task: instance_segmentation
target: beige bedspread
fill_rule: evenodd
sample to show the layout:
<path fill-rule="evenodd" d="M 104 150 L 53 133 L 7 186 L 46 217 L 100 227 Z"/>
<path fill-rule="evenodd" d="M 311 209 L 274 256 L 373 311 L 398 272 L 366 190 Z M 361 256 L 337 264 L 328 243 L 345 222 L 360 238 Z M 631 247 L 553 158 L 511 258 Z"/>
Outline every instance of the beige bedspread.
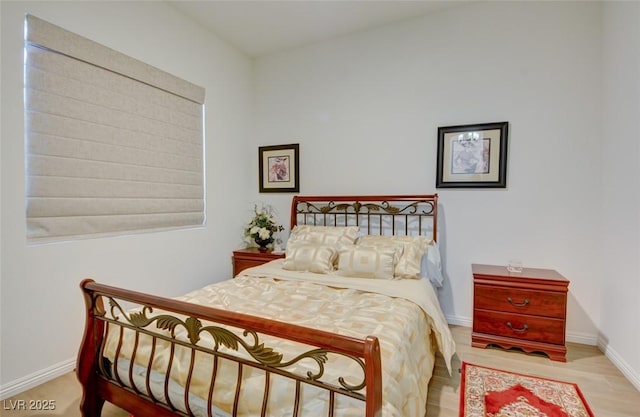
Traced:
<path fill-rule="evenodd" d="M 281 260 L 247 270 L 237 278 L 208 286 L 177 298 L 184 301 L 217 307 L 361 338 L 374 334 L 380 339 L 383 376 L 383 417 L 424 417 L 428 382 L 431 377 L 434 363 L 435 341 L 449 365 L 455 347 L 431 285 L 425 280 L 398 280 L 388 281 L 294 272 L 282 270 Z M 244 369 L 239 414 L 243 416 L 260 415 L 265 377 L 261 370 Z M 238 366 L 222 360 L 215 388 L 216 407 L 223 412 L 230 412 L 233 406 Z M 292 415 L 294 382 L 275 376 L 270 389 L 268 416 Z M 339 376 L 345 376 L 348 382 L 355 383 L 362 380 L 362 370 L 351 361 L 339 356 L 330 356 L 324 379 L 335 382 Z M 207 399 L 212 370 L 211 360 L 197 354 L 195 371 L 190 386 L 191 393 Z M 316 388 L 304 385 L 301 416 L 314 416 L 327 415 L 328 397 Z M 185 386 L 191 351 L 178 348 L 170 376 L 180 385 Z M 285 354 L 286 359 L 309 349 L 285 340 L 263 337 L 265 345 Z M 363 406 L 360 401 L 338 396 L 335 416 L 363 416 Z M 165 373 L 169 354 L 168 344 L 159 343 L 154 354 L 153 370 Z M 146 368 L 151 348 L 150 344 L 141 337 L 135 359 L 136 364 Z M 132 332 L 125 332 L 125 341 L 120 353 L 121 357 L 130 359 L 134 340 Z M 111 332 L 104 354 L 113 360 L 117 346 L 116 332 Z M 300 363 L 289 369 L 298 373 L 317 369 L 311 364 Z M 208 341 L 205 334 L 201 343 L 206 345 Z M 199 410 L 196 414 L 207 415 L 205 411 Z M 142 389 L 144 384 L 136 383 Z"/>

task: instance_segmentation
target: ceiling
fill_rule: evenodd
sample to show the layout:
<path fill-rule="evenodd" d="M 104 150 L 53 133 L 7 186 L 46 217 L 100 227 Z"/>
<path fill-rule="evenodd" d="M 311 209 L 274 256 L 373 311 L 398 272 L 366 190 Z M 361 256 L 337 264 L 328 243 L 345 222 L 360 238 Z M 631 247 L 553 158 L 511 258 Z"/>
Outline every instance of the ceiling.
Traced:
<path fill-rule="evenodd" d="M 168 1 L 172 6 L 251 57 L 259 57 L 275 53 L 289 48 L 296 47 L 351 33 L 416 17 L 470 2 L 457 0 L 440 1 L 422 0 L 277 0 L 233 0 L 219 1 Z"/>

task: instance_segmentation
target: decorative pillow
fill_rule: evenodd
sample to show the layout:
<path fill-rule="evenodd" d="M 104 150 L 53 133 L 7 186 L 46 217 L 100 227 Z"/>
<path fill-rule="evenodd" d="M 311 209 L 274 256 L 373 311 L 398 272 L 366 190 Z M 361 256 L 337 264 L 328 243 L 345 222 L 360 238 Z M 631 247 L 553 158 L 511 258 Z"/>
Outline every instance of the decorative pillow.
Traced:
<path fill-rule="evenodd" d="M 349 245 L 354 243 L 358 235 L 359 230 L 359 226 L 346 226 L 342 227 L 322 226 L 301 225 L 299 226 L 295 226 L 290 235 L 288 243 L 303 241 L 319 244 L 333 245 L 336 246 L 341 244 L 345 244 Z"/>
<path fill-rule="evenodd" d="M 433 241 L 428 246 L 426 255 L 422 257 L 421 273 L 421 277 L 429 280 L 435 288 L 439 288 L 443 286 L 444 277 L 442 271 L 442 264 L 439 249 L 437 242 Z"/>
<path fill-rule="evenodd" d="M 403 249 L 402 253 L 395 267 L 394 276 L 398 278 L 406 278 L 417 279 L 421 278 L 421 269 L 422 259 L 427 249 L 430 239 L 420 236 L 385 236 L 367 235 L 359 238 L 357 244 L 366 247 L 383 247 L 391 245 L 402 245 Z"/>
<path fill-rule="evenodd" d="M 335 247 L 328 245 L 315 244 L 308 242 L 300 241 L 288 244 L 286 250 L 285 259 L 283 263 L 283 269 L 298 271 L 307 271 L 317 273 L 325 274 L 334 270 L 334 265 L 337 255 L 337 250 Z"/>
<path fill-rule="evenodd" d="M 346 276 L 382 279 L 394 279 L 394 268 L 397 250 L 391 247 L 383 248 L 356 246 L 345 246 L 340 248 L 338 259 L 338 274 Z"/>

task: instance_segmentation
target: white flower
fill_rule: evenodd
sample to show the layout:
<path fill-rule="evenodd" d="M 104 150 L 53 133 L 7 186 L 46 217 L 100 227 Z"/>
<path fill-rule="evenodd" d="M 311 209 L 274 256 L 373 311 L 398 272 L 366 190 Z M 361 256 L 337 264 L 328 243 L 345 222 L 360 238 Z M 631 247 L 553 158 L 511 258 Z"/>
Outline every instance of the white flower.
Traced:
<path fill-rule="evenodd" d="M 272 241 L 275 233 L 284 230 L 283 226 L 277 224 L 275 217 L 271 212 L 271 208 L 263 206 L 263 207 L 259 209 L 256 204 L 254 207 L 254 217 L 245 225 L 244 229 L 245 241 L 250 245 L 258 244 L 256 242 L 264 243 Z"/>

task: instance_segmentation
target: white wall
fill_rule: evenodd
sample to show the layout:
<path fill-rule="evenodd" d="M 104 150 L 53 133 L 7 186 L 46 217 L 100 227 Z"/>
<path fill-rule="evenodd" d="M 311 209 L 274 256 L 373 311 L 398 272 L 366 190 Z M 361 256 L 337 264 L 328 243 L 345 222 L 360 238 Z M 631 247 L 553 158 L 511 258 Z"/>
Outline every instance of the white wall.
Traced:
<path fill-rule="evenodd" d="M 601 36 L 600 5 L 591 3 L 502 2 L 474 4 L 262 58 L 256 62 L 256 145 L 301 142 L 301 194 L 439 193 L 441 197 L 442 243 L 446 266 L 447 286 L 440 292 L 443 309 L 451 322 L 470 325 L 472 314 L 472 288 L 471 263 L 505 264 L 509 258 L 520 258 L 526 266 L 554 268 L 571 280 L 567 330 L 572 339 L 595 344 L 603 307 L 599 247 L 601 174 L 600 169 Z M 487 190 L 435 189 L 437 126 L 510 121 L 510 139 L 507 189 Z M 289 199 L 281 196 L 265 197 L 284 212 Z"/>
<path fill-rule="evenodd" d="M 450 323 L 471 325 L 472 291 L 471 263 L 505 264 L 509 258 L 521 259 L 525 265 L 555 269 L 570 279 L 567 333 L 568 341 L 600 345 L 636 386 L 640 388 L 640 341 L 634 328 L 639 312 L 639 251 L 638 120 L 638 3 L 607 3 L 603 29 L 603 5 L 595 2 L 489 2 L 452 9 L 421 18 L 261 58 L 256 63 L 256 145 L 299 142 L 301 147 L 301 193 L 321 194 L 424 193 L 438 192 L 441 197 L 442 237 L 447 282 L 439 297 Z M 508 188 L 503 190 L 469 190 L 435 189 L 436 137 L 437 126 L 503 121 L 510 121 Z M 286 196 L 262 196 L 285 213 L 289 200 Z"/>
<path fill-rule="evenodd" d="M 637 321 L 640 316 L 640 208 L 640 174 L 637 169 L 640 158 L 640 117 L 640 21 L 640 2 L 609 2 L 604 4 L 603 47 L 603 78 L 604 94 L 602 142 L 603 199 L 606 203 L 603 212 L 605 222 L 602 243 L 604 270 L 601 278 L 604 284 L 601 296 L 605 307 L 602 316 L 600 344 L 611 359 L 620 365 L 626 376 L 640 389 L 640 334 Z"/>
<path fill-rule="evenodd" d="M 10 394 L 47 370 L 53 372 L 72 368 L 83 327 L 83 304 L 78 284 L 82 278 L 90 276 L 102 282 L 165 295 L 177 295 L 210 282 L 231 277 L 231 252 L 240 242 L 248 204 L 245 198 L 250 181 L 245 165 L 252 114 L 252 62 L 162 2 L 4 2 L 0 3 L 2 30 L 1 208 L 2 212 L 1 235 L 1 358 L 0 367 L 2 394 Z M 206 88 L 206 160 L 207 226 L 199 229 L 145 234 L 124 237 L 96 239 L 27 247 L 25 235 L 22 69 L 23 55 L 23 21 L 25 12 L 30 13 L 202 86 Z"/>

